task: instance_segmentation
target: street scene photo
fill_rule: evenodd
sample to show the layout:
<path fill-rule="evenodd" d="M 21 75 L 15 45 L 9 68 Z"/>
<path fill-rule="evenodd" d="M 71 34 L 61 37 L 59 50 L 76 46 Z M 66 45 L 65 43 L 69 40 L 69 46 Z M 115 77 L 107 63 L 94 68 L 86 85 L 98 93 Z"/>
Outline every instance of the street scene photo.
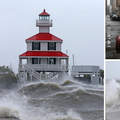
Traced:
<path fill-rule="evenodd" d="M 106 0 L 106 17 L 105 15 L 106 19 L 106 43 L 105 41 L 106 45 L 105 45 L 106 47 L 106 59 L 120 59 L 120 0 Z"/>

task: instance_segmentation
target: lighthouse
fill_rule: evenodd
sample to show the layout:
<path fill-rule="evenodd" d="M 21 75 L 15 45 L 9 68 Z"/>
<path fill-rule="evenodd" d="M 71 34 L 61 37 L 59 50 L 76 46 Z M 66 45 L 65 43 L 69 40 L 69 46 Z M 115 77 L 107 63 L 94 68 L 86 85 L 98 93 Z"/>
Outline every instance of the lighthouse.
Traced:
<path fill-rule="evenodd" d="M 45 8 L 41 14 L 39 14 L 39 19 L 36 20 L 36 27 L 40 28 L 39 29 L 39 33 L 36 33 L 38 34 L 32 36 L 25 40 L 27 45 L 27 51 L 20 55 L 19 56 L 19 70 L 18 68 L 19 75 L 19 79 L 23 79 L 21 78 L 28 80 L 39 80 L 43 79 L 48 80 L 54 77 L 54 76 L 58 76 L 61 77 L 63 72 L 66 73 L 68 72 L 68 62 L 69 56 L 62 52 L 61 51 L 61 46 L 63 42 L 63 40 L 50 33 L 50 28 L 53 24 L 51 19 L 50 21 L 50 14 L 46 13 Z M 23 64 L 23 62 L 25 59 L 27 63 Z"/>

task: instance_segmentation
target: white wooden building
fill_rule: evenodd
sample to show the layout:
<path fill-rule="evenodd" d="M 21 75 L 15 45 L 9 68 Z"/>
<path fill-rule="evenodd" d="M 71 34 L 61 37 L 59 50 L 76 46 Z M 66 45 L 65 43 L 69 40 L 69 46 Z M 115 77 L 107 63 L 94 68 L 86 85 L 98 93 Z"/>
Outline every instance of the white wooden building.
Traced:
<path fill-rule="evenodd" d="M 99 74 L 100 69 L 99 66 L 84 65 L 79 66 L 81 65 L 73 65 L 72 68 L 72 73 L 71 74 L 74 79 L 81 80 L 84 82 L 87 81 L 88 82 L 89 80 L 89 83 L 96 84 L 102 84 L 103 82 L 102 83 L 102 78 L 100 76 L 100 72 Z M 86 75 L 90 77 L 85 77 Z"/>
<path fill-rule="evenodd" d="M 50 21 L 50 15 L 44 10 L 40 15 L 39 13 L 39 18 L 40 19 L 36 20 L 36 27 L 39 27 L 39 33 L 25 40 L 27 45 L 27 51 L 19 56 L 19 79 L 24 78 L 28 79 L 26 80 L 41 79 L 50 79 L 57 74 L 60 76 L 61 76 L 62 72 L 68 72 L 68 60 L 69 56 L 61 52 L 61 47 L 63 40 L 55 36 L 50 33 L 50 28 L 53 24 L 51 19 Z M 23 64 L 23 62 L 25 59 L 27 63 Z"/>

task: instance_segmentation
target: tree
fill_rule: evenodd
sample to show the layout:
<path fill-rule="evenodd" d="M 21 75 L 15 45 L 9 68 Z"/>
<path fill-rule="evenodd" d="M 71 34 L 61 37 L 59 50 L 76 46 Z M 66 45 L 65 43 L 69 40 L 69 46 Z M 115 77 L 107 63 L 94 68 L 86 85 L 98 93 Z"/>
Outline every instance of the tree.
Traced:
<path fill-rule="evenodd" d="M 17 74 L 16 76 L 15 74 L 12 69 L 11 69 L 7 66 L 8 67 L 2 66 L 0 66 L 0 72 L 1 72 L 5 73 L 0 77 L 0 85 L 6 88 L 11 88 L 17 84 L 18 83 L 17 79 L 18 80 Z"/>
<path fill-rule="evenodd" d="M 100 72 L 100 77 L 104 78 L 104 70 L 100 69 L 99 74 Z"/>
<path fill-rule="evenodd" d="M 0 66 L 0 72 L 7 73 L 14 75 L 15 75 L 15 74 L 12 69 L 11 70 L 8 66 L 6 67 L 4 66 Z"/>
<path fill-rule="evenodd" d="M 17 80 L 18 79 L 14 76 L 8 73 L 6 74 L 4 74 L 0 79 L 0 83 L 2 83 L 5 87 L 6 88 L 10 88 L 16 84 L 18 83 Z"/>

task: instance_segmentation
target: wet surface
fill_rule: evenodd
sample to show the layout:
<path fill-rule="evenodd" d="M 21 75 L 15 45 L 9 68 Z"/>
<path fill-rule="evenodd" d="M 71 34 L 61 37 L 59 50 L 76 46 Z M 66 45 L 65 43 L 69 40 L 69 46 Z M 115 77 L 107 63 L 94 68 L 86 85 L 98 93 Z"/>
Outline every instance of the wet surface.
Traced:
<path fill-rule="evenodd" d="M 109 15 L 107 15 L 106 18 L 106 59 L 120 59 L 120 51 L 116 50 L 116 36 L 120 36 L 120 21 L 111 21 Z"/>
<path fill-rule="evenodd" d="M 107 115 L 107 119 L 105 120 L 119 120 L 120 118 L 120 112 L 118 111 L 114 112 L 112 112 L 105 114 Z"/>
<path fill-rule="evenodd" d="M 13 118 L 0 118 L 0 120 L 19 120 L 21 119 Z"/>

